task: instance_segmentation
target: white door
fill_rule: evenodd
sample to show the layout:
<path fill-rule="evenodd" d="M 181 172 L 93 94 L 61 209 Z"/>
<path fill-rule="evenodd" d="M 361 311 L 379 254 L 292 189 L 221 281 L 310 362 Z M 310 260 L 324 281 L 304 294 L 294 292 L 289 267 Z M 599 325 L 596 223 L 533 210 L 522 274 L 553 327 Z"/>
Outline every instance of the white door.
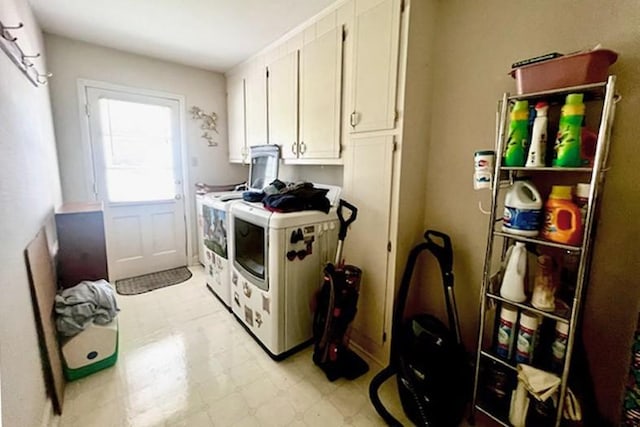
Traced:
<path fill-rule="evenodd" d="M 186 265 L 186 230 L 182 181 L 181 154 L 180 103 L 177 99 L 172 99 L 86 86 L 86 91 L 89 119 L 89 126 L 95 173 L 96 197 L 105 204 L 105 224 L 107 239 L 107 252 L 110 275 L 112 280 L 140 275 Z"/>
<path fill-rule="evenodd" d="M 388 261 L 388 247 L 390 227 L 391 192 L 393 164 L 393 135 L 382 135 L 362 138 L 353 137 L 345 155 L 345 171 L 350 171 L 345 177 L 343 197 L 358 208 L 358 217 L 349 230 L 345 245 L 345 258 L 349 263 L 360 267 L 363 271 L 357 314 L 352 324 L 351 335 L 353 340 L 375 358 L 380 361 L 386 360 L 385 325 L 389 323 L 389 311 L 387 282 L 393 286 L 392 282 L 387 281 Z"/>
<path fill-rule="evenodd" d="M 268 66 L 268 121 L 269 143 L 280 145 L 283 159 L 297 158 L 297 151 L 298 141 L 297 136 L 298 114 L 298 51 L 290 53 L 275 61 Z"/>
<path fill-rule="evenodd" d="M 318 38 L 303 46 L 300 55 L 300 131 L 299 158 L 320 159 L 329 159 L 340 158 L 340 133 L 342 62 L 342 27 L 338 27 L 324 34 Z"/>
<path fill-rule="evenodd" d="M 353 132 L 358 132 L 391 129 L 395 126 L 395 108 L 399 47 L 401 0 L 356 0 L 356 6 L 353 69 L 352 100 L 353 104 L 350 117 L 350 122 Z"/>

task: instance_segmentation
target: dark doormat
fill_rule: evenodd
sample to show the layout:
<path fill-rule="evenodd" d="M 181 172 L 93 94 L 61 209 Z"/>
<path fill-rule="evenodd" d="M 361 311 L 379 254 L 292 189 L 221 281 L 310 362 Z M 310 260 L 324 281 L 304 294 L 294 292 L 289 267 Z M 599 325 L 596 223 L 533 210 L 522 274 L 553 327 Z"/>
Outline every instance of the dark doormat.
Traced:
<path fill-rule="evenodd" d="M 149 292 L 161 288 L 181 283 L 191 278 L 192 274 L 187 267 L 180 267 L 172 269 L 129 278 L 116 280 L 116 288 L 118 294 L 125 295 L 134 295 Z"/>

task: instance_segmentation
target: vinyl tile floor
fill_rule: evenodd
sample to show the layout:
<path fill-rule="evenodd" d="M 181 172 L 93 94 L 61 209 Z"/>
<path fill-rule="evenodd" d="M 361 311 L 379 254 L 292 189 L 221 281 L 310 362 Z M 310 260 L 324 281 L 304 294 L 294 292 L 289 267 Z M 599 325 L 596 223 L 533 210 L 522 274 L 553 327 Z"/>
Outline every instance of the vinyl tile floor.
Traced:
<path fill-rule="evenodd" d="M 63 413 L 59 421 L 62 427 L 183 426 L 194 427 L 229 426 L 384 426 L 368 399 L 368 384 L 381 367 L 372 362 L 368 373 L 354 381 L 341 379 L 330 383 L 312 361 L 312 348 L 308 347 L 280 362 L 274 362 L 205 286 L 205 277 L 202 267 L 192 267 L 193 276 L 187 282 L 135 296 L 118 296 L 120 341 L 119 358 L 115 366 L 67 385 Z M 406 425 L 412 425 L 404 418 L 397 396 L 395 379 L 391 379 L 381 388 L 381 396 L 390 411 Z"/>

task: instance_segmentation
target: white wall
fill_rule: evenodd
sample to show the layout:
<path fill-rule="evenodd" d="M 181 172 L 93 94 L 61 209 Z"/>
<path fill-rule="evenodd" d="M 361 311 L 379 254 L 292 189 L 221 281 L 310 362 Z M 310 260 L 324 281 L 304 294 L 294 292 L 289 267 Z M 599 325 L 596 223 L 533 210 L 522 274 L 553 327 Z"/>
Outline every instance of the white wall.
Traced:
<path fill-rule="evenodd" d="M 214 111 L 218 116 L 218 147 L 208 147 L 206 141 L 200 137 L 203 132 L 199 127 L 201 123 L 192 119 L 189 113 L 185 111 L 188 174 L 189 178 L 188 188 L 193 192 L 195 182 L 205 182 L 209 184 L 226 184 L 246 181 L 248 173 L 246 167 L 228 164 L 228 155 L 226 101 L 226 89 L 225 78 L 222 74 L 124 52 L 45 33 L 45 42 L 51 70 L 55 76 L 51 83 L 51 97 L 60 164 L 63 197 L 65 202 L 93 200 L 87 178 L 92 176 L 90 164 L 85 161 L 82 149 L 81 128 L 77 89 L 77 79 L 82 78 L 171 93 L 184 96 L 186 110 L 195 105 L 209 113 Z M 194 214 L 195 204 L 193 196 L 189 202 Z M 193 232 L 195 232 L 196 216 L 192 215 Z M 195 252 L 197 244 L 194 237 L 192 246 Z"/>
<path fill-rule="evenodd" d="M 640 152 L 638 148 L 640 95 L 640 2 L 633 0 L 606 2 L 596 0 L 572 1 L 521 1 L 487 0 L 480 2 L 457 0 L 439 2 L 437 26 L 431 142 L 426 163 L 428 171 L 425 225 L 451 232 L 455 250 L 456 289 L 465 341 L 474 346 L 478 313 L 478 300 L 487 230 L 487 218 L 476 208 L 479 200 L 488 208 L 488 192 L 475 192 L 472 187 L 472 158 L 474 150 L 493 147 L 497 99 L 506 91 L 515 92 L 515 83 L 507 74 L 511 64 L 517 60 L 555 51 L 566 53 L 601 43 L 621 54 L 618 61 L 610 70 L 618 76 L 618 90 L 623 98 L 619 105 L 615 122 L 610 160 L 611 170 L 607 174 L 598 231 L 591 282 L 588 290 L 584 321 L 587 352 L 600 409 L 612 424 L 619 418 L 621 393 L 629 365 L 630 347 L 639 307 L 640 289 L 638 282 L 640 267 L 637 246 L 640 236 L 640 200 L 637 189 L 640 178 Z"/>
<path fill-rule="evenodd" d="M 50 247 L 55 241 L 55 228 L 53 224 L 53 209 L 61 200 L 61 195 L 48 87 L 34 87 L 1 50 L 0 52 L 0 309 L 0 355 L 2 424 L 6 427 L 38 426 L 45 411 L 48 407 L 33 309 L 24 255 L 24 250 L 42 226 L 46 224 Z M 22 43 L 30 49 L 44 53 L 41 33 L 25 0 L 3 0 L 0 5 L 0 19 L 7 25 L 23 22 L 25 26 L 19 33 Z"/>

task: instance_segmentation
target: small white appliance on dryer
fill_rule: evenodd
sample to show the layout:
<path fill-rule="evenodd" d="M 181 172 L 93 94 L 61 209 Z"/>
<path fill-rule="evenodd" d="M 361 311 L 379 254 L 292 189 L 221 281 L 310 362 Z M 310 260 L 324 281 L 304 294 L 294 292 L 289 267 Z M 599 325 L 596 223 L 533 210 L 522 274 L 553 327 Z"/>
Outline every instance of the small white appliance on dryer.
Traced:
<path fill-rule="evenodd" d="M 231 274 L 232 312 L 273 359 L 282 359 L 310 342 L 312 338 L 312 314 L 310 310 L 310 300 L 321 283 L 323 267 L 334 257 L 337 242 L 338 223 L 335 206 L 328 214 L 320 211 L 306 211 L 287 213 L 275 213 L 267 210 L 257 203 L 239 202 L 231 206 L 231 233 L 233 237 Z M 334 192 L 328 196 L 334 206 L 340 191 L 334 186 Z"/>
<path fill-rule="evenodd" d="M 206 280 L 207 286 L 222 303 L 229 309 L 231 301 L 230 290 L 230 273 L 228 252 L 230 236 L 228 235 L 229 225 L 229 209 L 232 204 L 240 200 L 244 191 L 207 193 L 203 198 L 202 207 Z M 278 145 L 251 146 L 251 159 L 248 184 L 249 191 L 260 191 L 278 177 L 280 151 Z"/>

